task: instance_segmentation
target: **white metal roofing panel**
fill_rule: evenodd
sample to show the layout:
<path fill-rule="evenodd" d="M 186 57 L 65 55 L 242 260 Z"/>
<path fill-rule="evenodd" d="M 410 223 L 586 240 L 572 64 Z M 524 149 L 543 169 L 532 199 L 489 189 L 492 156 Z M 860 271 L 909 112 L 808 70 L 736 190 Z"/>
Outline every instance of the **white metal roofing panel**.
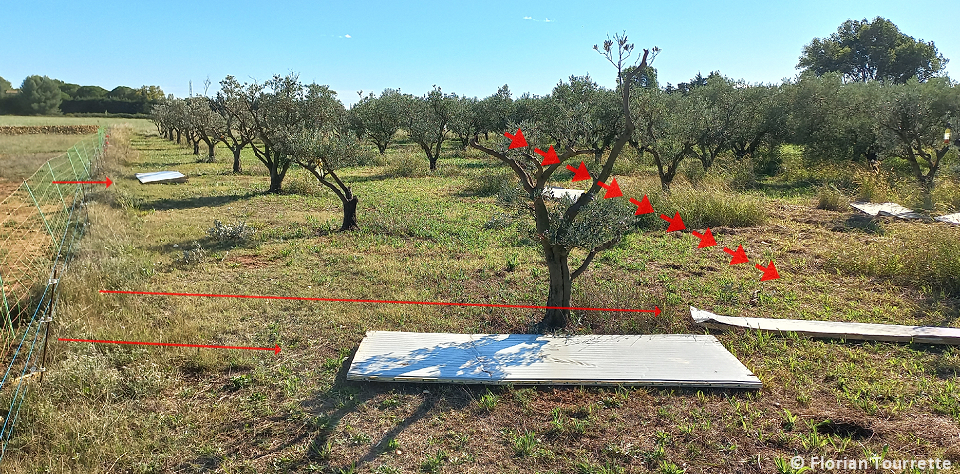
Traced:
<path fill-rule="evenodd" d="M 543 191 L 544 196 L 556 199 L 561 199 L 565 196 L 569 196 L 571 199 L 575 200 L 579 198 L 585 191 L 581 190 L 560 188 L 558 187 L 545 187 Z"/>
<path fill-rule="evenodd" d="M 856 209 L 873 216 L 891 216 L 904 219 L 924 219 L 924 216 L 896 203 L 889 202 L 885 203 L 855 202 L 849 204 Z"/>
<path fill-rule="evenodd" d="M 910 342 L 934 344 L 960 344 L 960 328 L 920 326 L 805 320 L 720 316 L 690 306 L 691 315 L 695 322 L 706 327 L 724 329 L 732 326 L 772 332 L 791 332 L 821 338 L 867 340 L 898 342 Z"/>
<path fill-rule="evenodd" d="M 935 219 L 942 222 L 958 225 L 960 225 L 960 213 L 951 214 L 937 217 Z"/>
<path fill-rule="evenodd" d="M 464 334 L 369 331 L 359 347 L 347 375 L 348 380 L 504 384 L 651 385 L 698 387 L 760 388 L 762 383 L 712 336 L 683 334 L 639 335 L 550 336 L 531 334 Z"/>
<path fill-rule="evenodd" d="M 161 172 L 136 173 L 135 177 L 139 180 L 141 184 L 171 182 L 182 182 L 187 180 L 186 176 L 177 171 L 159 171 Z"/>

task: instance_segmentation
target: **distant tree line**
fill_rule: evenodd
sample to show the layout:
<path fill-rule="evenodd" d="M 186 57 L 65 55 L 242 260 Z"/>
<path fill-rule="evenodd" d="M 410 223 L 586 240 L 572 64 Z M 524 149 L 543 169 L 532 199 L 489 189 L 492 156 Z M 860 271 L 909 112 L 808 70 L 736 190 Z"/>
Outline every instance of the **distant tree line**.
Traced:
<path fill-rule="evenodd" d="M 98 86 L 83 86 L 43 76 L 33 75 L 24 79 L 18 93 L 9 93 L 14 91 L 10 82 L 0 76 L 0 114 L 39 115 L 74 114 L 96 114 L 100 113 L 121 114 L 148 114 L 152 107 L 164 99 L 164 92 L 157 86 L 143 86 L 136 89 L 124 86 L 119 86 L 110 91 Z"/>

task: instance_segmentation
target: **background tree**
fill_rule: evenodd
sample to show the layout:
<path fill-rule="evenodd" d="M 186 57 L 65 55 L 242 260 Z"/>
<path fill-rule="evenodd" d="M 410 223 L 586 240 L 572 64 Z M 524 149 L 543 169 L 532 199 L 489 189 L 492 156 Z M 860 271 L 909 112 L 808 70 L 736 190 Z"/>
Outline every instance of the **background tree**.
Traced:
<path fill-rule="evenodd" d="M 276 153 L 288 156 L 293 161 L 310 172 L 318 181 L 336 194 L 343 204 L 343 218 L 340 230 L 344 231 L 357 228 L 357 213 L 358 198 L 337 174 L 337 170 L 345 166 L 354 165 L 359 154 L 359 147 L 351 133 L 347 111 L 336 97 L 336 93 L 324 85 L 310 84 L 300 88 L 299 98 L 290 104 L 295 110 L 288 110 L 292 116 L 296 116 L 300 120 L 290 124 L 285 133 L 280 135 L 275 139 Z M 283 88 L 295 90 L 295 84 Z"/>
<path fill-rule="evenodd" d="M 385 89 L 378 98 L 372 93 L 362 99 L 351 109 L 359 120 L 365 134 L 376 146 L 381 155 L 384 155 L 387 148 L 404 121 L 403 105 L 405 100 L 398 90 L 392 89 Z"/>
<path fill-rule="evenodd" d="M 584 272 L 597 253 L 616 245 L 628 229 L 632 227 L 630 210 L 620 208 L 622 201 L 614 199 L 597 202 L 593 199 L 601 189 L 599 182 L 607 182 L 617 158 L 634 131 L 629 105 L 633 75 L 643 71 L 647 64 L 648 51 L 644 49 L 644 54 L 639 68 L 628 71 L 624 69 L 633 49 L 626 37 L 617 35 L 614 39 L 605 41 L 602 48 L 594 47 L 617 67 L 618 76 L 621 80 L 621 110 L 624 117 L 623 128 L 590 188 L 575 201 L 566 198 L 557 203 L 548 203 L 543 196 L 544 187 L 555 171 L 563 166 L 563 161 L 579 154 L 592 154 L 593 150 L 565 147 L 557 152 L 562 163 L 545 166 L 541 165 L 542 157 L 534 152 L 534 147 L 545 149 L 550 138 L 542 129 L 542 123 L 524 122 L 517 124 L 523 131 L 529 146 L 509 150 L 509 140 L 501 140 L 497 150 L 488 148 L 473 140 L 470 145 L 508 165 L 518 177 L 522 187 L 532 204 L 537 236 L 548 268 L 550 281 L 546 305 L 554 309 L 547 309 L 540 328 L 564 327 L 569 319 L 569 310 L 556 308 L 570 306 L 572 282 Z M 588 253 L 574 271 L 570 272 L 569 257 L 573 248 L 582 248 Z M 558 146 L 583 142 L 582 137 L 563 137 Z M 535 99 L 530 105 L 536 105 Z"/>
<path fill-rule="evenodd" d="M 668 192 L 683 159 L 692 153 L 693 142 L 688 121 L 691 108 L 691 99 L 680 93 L 668 93 L 655 89 L 639 90 L 631 104 L 636 120 L 636 125 L 633 138 L 639 145 L 639 151 L 650 153 L 657 169 L 663 191 Z"/>
<path fill-rule="evenodd" d="M 499 88 L 497 92 L 481 100 L 480 105 L 481 112 L 480 117 L 480 131 L 485 134 L 485 139 L 489 139 L 489 133 L 493 133 L 499 135 L 506 132 L 514 112 L 514 103 L 508 85 L 505 84 Z"/>
<path fill-rule="evenodd" d="M 939 53 L 933 42 L 925 42 L 903 34 L 895 24 L 881 17 L 876 17 L 872 22 L 865 20 L 847 20 L 828 38 L 815 38 L 804 47 L 797 68 L 810 71 L 817 75 L 833 72 L 840 72 L 846 80 L 864 82 L 872 80 L 882 80 L 901 84 L 914 77 L 923 82 L 942 73 L 948 60 Z"/>
<path fill-rule="evenodd" d="M 460 143 L 462 150 L 466 149 L 471 139 L 477 136 L 482 128 L 481 116 L 483 112 L 478 99 L 463 96 L 459 98 L 456 94 L 452 94 L 450 98 L 449 118 L 448 129 L 455 134 Z"/>
<path fill-rule="evenodd" d="M 76 98 L 77 89 L 81 88 L 79 84 L 67 83 L 59 80 L 55 80 L 58 84 L 61 94 L 62 100 L 72 100 Z"/>
<path fill-rule="evenodd" d="M 0 78 L 0 94 L 4 94 L 7 91 L 12 89 L 12 84 L 7 80 L 1 77 Z"/>
<path fill-rule="evenodd" d="M 153 85 L 149 86 L 144 85 L 135 91 L 134 95 L 138 101 L 139 100 L 156 103 L 165 100 L 165 95 L 162 89 L 158 86 Z"/>
<path fill-rule="evenodd" d="M 243 86 L 232 76 L 227 76 L 220 84 L 220 89 L 210 106 L 223 119 L 223 132 L 220 139 L 233 153 L 233 173 L 242 173 L 241 153 L 243 148 L 251 143 L 255 135 L 254 122 L 249 110 L 245 107 Z"/>
<path fill-rule="evenodd" d="M 442 144 L 446 137 L 445 132 L 451 117 L 452 99 L 449 95 L 445 95 L 439 87 L 435 86 L 431 92 L 421 97 L 412 97 L 405 100 L 404 106 L 407 112 L 406 121 L 407 130 L 411 139 L 418 144 L 425 153 L 429 161 L 431 171 L 436 170 L 436 164 L 440 154 Z"/>
<path fill-rule="evenodd" d="M 59 114 L 59 107 L 62 99 L 58 85 L 54 80 L 46 76 L 31 75 L 25 78 L 20 88 L 20 98 L 23 108 L 32 114 L 44 115 Z"/>
<path fill-rule="evenodd" d="M 601 87 L 588 76 L 570 76 L 569 82 L 565 83 L 561 81 L 547 98 L 545 104 L 544 117 L 547 133 L 557 142 L 575 137 L 578 143 L 564 143 L 564 146 L 586 148 L 593 151 L 596 165 L 601 163 L 603 154 L 614 142 L 623 129 L 622 121 L 623 115 L 616 92 Z"/>
<path fill-rule="evenodd" d="M 804 74 L 797 83 L 789 86 L 791 109 L 790 127 L 792 131 L 790 141 L 804 147 L 804 158 L 808 167 L 825 162 L 850 162 L 864 158 L 869 162 L 877 162 L 886 147 L 880 143 L 878 116 L 883 88 L 877 83 L 854 83 L 843 85 L 840 73 L 829 73 L 819 77 L 812 74 Z"/>
<path fill-rule="evenodd" d="M 215 145 L 225 137 L 227 124 L 225 118 L 213 110 L 210 98 L 203 96 L 196 96 L 187 99 L 189 115 L 191 119 L 190 123 L 193 131 L 194 141 L 194 153 L 199 156 L 199 142 L 203 142 L 207 145 L 208 151 L 207 162 L 215 162 Z"/>
<path fill-rule="evenodd" d="M 881 132 L 891 138 L 900 157 L 909 163 L 914 175 L 924 192 L 927 206 L 932 206 L 931 196 L 934 186 L 934 180 L 951 145 L 943 142 L 943 134 L 950 117 L 960 115 L 960 98 L 947 78 L 936 78 L 923 83 L 913 79 L 904 84 L 889 88 L 881 96 L 881 102 L 877 108 Z"/>
<path fill-rule="evenodd" d="M 119 100 L 125 100 L 134 101 L 139 99 L 138 95 L 136 90 L 130 87 L 126 86 L 118 86 L 106 94 L 106 97 Z"/>
<path fill-rule="evenodd" d="M 74 98 L 76 99 L 99 98 L 103 98 L 107 96 L 108 91 L 102 87 L 96 86 L 80 86 L 76 91 Z"/>

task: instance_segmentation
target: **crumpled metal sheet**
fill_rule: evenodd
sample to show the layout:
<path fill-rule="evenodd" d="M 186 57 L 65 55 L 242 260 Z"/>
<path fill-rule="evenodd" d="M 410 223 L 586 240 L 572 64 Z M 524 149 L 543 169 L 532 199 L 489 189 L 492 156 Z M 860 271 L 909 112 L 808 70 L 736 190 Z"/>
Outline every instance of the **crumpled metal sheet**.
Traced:
<path fill-rule="evenodd" d="M 159 171 L 161 172 L 137 173 L 134 176 L 139 180 L 141 184 L 146 184 L 150 183 L 152 184 L 176 182 L 178 183 L 187 181 L 187 177 L 178 171 Z"/>

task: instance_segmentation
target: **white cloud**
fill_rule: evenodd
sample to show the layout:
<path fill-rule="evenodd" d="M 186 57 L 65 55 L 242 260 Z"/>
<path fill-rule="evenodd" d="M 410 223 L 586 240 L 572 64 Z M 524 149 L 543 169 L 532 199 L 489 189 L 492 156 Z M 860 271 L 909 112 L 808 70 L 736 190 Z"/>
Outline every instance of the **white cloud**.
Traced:
<path fill-rule="evenodd" d="M 549 20 L 548 18 L 543 21 L 547 22 L 551 22 L 551 20 Z"/>
<path fill-rule="evenodd" d="M 531 20 L 534 18 L 527 16 L 523 17 L 524 20 Z"/>
<path fill-rule="evenodd" d="M 346 36 L 345 34 L 345 38 L 351 38 L 351 35 L 347 34 Z"/>

